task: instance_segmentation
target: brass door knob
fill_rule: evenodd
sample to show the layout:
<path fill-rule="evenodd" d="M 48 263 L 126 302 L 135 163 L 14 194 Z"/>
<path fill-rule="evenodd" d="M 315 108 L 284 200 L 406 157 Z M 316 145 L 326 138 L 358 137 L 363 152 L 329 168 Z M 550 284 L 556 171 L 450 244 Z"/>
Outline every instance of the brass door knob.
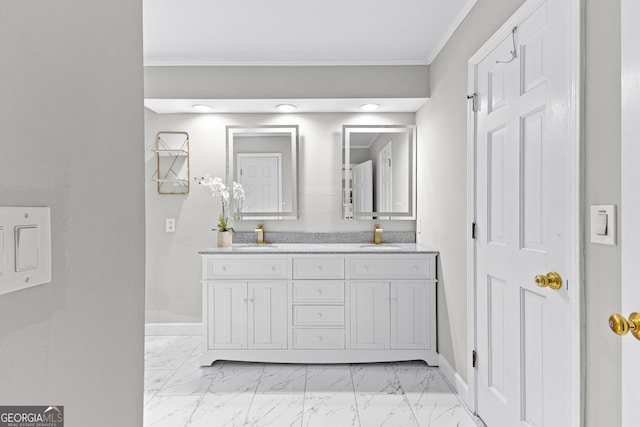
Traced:
<path fill-rule="evenodd" d="M 548 287 L 554 290 L 560 289 L 562 285 L 562 280 L 561 276 L 557 273 L 553 272 L 549 272 L 546 276 L 544 275 L 539 275 L 535 276 L 535 282 L 537 286 L 542 287 Z"/>
<path fill-rule="evenodd" d="M 629 320 L 625 319 L 625 317 L 620 314 L 612 314 L 609 319 L 609 326 L 612 331 L 617 334 L 622 336 L 627 334 L 629 330 L 636 339 L 640 340 L 640 314 L 635 312 L 634 312 L 629 315 Z"/>

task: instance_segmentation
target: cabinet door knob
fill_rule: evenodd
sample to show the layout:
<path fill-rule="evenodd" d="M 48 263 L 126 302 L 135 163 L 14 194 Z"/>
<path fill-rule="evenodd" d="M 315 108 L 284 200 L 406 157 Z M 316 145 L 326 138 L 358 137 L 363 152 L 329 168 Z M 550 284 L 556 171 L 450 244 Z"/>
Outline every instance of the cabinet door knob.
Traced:
<path fill-rule="evenodd" d="M 417 266 L 413 266 L 412 271 L 412 272 L 416 272 L 418 271 L 418 267 Z"/>
<path fill-rule="evenodd" d="M 226 271 L 226 267 L 224 266 L 222 266 L 221 269 L 222 271 Z"/>
<path fill-rule="evenodd" d="M 271 271 L 275 272 L 276 271 L 276 267 L 275 266 L 271 266 Z"/>

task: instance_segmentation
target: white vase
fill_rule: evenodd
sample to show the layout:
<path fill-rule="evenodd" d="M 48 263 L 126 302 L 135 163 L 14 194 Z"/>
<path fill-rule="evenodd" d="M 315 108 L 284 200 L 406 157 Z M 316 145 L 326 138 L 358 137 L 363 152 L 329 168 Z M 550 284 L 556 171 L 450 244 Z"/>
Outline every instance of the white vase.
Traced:
<path fill-rule="evenodd" d="M 232 244 L 232 239 L 233 233 L 229 231 L 218 231 L 218 247 L 230 247 Z"/>

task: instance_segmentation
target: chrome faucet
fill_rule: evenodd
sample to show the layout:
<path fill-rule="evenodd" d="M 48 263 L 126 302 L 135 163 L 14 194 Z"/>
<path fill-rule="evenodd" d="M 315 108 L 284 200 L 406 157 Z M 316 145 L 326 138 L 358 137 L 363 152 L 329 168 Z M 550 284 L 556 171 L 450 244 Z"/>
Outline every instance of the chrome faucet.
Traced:
<path fill-rule="evenodd" d="M 374 243 L 377 244 L 381 244 L 381 237 L 383 230 L 379 224 L 375 224 L 374 227 Z"/>
<path fill-rule="evenodd" d="M 264 225 L 260 223 L 254 231 L 257 233 L 257 244 L 264 244 Z"/>

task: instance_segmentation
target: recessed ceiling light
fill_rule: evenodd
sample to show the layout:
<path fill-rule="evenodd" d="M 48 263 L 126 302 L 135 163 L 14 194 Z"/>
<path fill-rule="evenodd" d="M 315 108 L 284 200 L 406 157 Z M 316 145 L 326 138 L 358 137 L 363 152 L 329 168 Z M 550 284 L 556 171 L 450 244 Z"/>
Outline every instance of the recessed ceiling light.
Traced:
<path fill-rule="evenodd" d="M 292 112 L 297 110 L 297 106 L 290 104 L 280 104 L 276 106 L 276 108 L 279 112 L 286 113 Z"/>
<path fill-rule="evenodd" d="M 210 113 L 214 111 L 214 108 L 208 105 L 200 104 L 193 104 L 192 107 L 193 111 L 200 113 Z"/>
<path fill-rule="evenodd" d="M 368 103 L 360 106 L 359 108 L 361 111 L 370 112 L 378 110 L 380 107 L 380 105 L 375 103 Z"/>

